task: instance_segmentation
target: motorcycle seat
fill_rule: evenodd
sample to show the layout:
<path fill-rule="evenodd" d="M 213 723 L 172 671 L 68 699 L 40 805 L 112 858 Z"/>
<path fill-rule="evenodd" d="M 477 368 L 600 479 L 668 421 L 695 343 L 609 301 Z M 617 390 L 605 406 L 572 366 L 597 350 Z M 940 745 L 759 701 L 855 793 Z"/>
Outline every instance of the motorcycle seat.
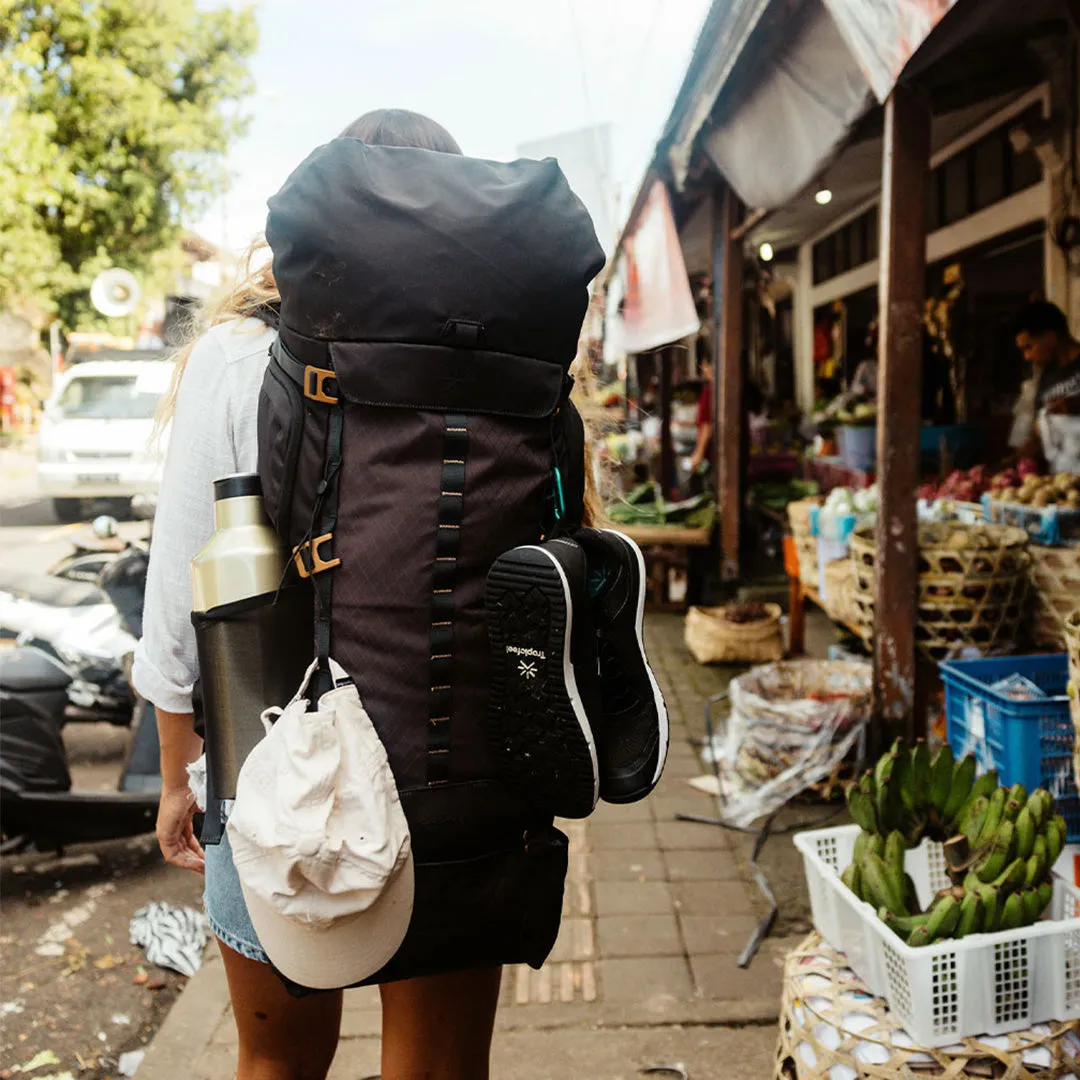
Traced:
<path fill-rule="evenodd" d="M 87 582 L 73 581 L 44 574 L 36 574 L 0 569 L 0 592 L 6 592 L 19 599 L 34 601 L 51 607 L 74 608 L 110 603 L 107 594 L 97 586 Z"/>
<path fill-rule="evenodd" d="M 0 688 L 16 693 L 40 692 L 65 689 L 71 681 L 71 677 L 59 662 L 37 648 L 29 647 L 17 647 L 0 651 Z"/>

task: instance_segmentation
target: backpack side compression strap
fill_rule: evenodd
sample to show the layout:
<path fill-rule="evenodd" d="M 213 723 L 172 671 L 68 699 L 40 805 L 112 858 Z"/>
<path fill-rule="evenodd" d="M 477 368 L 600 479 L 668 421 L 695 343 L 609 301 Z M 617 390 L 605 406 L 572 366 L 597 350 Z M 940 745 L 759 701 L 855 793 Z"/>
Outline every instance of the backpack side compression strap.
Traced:
<path fill-rule="evenodd" d="M 430 680 L 427 775 L 429 785 L 445 783 L 449 780 L 449 758 L 451 742 L 450 724 L 453 698 L 454 592 L 463 516 L 466 459 L 468 446 L 468 418 L 463 415 L 448 413 L 445 417 L 444 449 L 441 474 L 435 561 L 432 591 L 429 670 Z"/>

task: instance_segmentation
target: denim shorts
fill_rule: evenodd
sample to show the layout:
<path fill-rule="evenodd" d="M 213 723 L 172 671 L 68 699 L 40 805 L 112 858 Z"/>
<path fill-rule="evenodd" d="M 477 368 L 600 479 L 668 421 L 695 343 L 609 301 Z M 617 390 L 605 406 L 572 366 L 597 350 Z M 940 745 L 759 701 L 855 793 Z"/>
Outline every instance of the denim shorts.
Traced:
<path fill-rule="evenodd" d="M 205 883 L 204 902 L 210 930 L 226 946 L 249 959 L 265 963 L 269 962 L 252 925 L 245 903 L 227 834 L 224 833 L 219 844 L 206 845 L 205 850 Z"/>

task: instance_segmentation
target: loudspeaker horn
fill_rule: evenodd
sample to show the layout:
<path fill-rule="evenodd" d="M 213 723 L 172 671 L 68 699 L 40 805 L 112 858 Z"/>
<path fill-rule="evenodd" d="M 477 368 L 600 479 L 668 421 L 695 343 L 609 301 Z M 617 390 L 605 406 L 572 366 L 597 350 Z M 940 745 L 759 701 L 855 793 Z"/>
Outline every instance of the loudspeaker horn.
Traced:
<path fill-rule="evenodd" d="M 141 296 L 141 291 L 138 281 L 131 272 L 121 268 L 112 268 L 97 275 L 92 284 L 90 294 L 91 302 L 97 311 L 108 317 L 122 317 L 132 314 L 137 307 Z"/>

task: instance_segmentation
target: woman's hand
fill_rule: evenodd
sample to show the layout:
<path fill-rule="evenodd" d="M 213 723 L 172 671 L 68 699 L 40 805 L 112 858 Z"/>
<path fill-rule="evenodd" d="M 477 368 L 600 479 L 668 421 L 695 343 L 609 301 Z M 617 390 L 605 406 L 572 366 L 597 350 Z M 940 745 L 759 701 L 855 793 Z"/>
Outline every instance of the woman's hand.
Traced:
<path fill-rule="evenodd" d="M 205 855 L 194 834 L 192 821 L 196 808 L 195 796 L 189 785 L 187 766 L 202 754 L 202 739 L 194 731 L 194 717 L 190 714 L 174 714 L 158 708 L 156 712 L 161 752 L 160 756 L 162 787 L 156 830 L 161 851 L 167 862 L 178 867 L 202 873 L 205 867 Z"/>
<path fill-rule="evenodd" d="M 189 787 L 185 786 L 163 789 L 160 800 L 156 828 L 156 833 L 160 848 L 166 862 L 177 867 L 201 873 L 205 872 L 205 858 L 203 850 L 194 834 L 193 825 L 193 816 L 196 810 L 195 796 Z"/>

